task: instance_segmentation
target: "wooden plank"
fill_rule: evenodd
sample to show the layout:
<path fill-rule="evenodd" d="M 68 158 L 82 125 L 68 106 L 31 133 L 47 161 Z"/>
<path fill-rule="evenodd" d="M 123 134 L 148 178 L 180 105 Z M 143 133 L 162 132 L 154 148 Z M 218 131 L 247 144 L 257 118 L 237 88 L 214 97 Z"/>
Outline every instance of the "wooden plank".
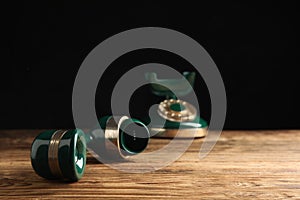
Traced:
<path fill-rule="evenodd" d="M 212 152 L 206 158 L 199 160 L 198 155 L 203 139 L 196 139 L 185 154 L 178 160 L 167 167 L 151 173 L 135 174 L 120 172 L 98 162 L 93 157 L 89 156 L 85 175 L 79 182 L 70 184 L 58 181 L 48 181 L 36 175 L 31 167 L 29 156 L 31 141 L 41 130 L 0 130 L 0 198 L 45 199 L 50 198 L 76 198 L 137 199 L 224 199 L 300 199 L 300 131 L 224 131 Z M 154 149 L 167 144 L 170 140 L 162 139 L 152 139 L 149 148 Z"/>

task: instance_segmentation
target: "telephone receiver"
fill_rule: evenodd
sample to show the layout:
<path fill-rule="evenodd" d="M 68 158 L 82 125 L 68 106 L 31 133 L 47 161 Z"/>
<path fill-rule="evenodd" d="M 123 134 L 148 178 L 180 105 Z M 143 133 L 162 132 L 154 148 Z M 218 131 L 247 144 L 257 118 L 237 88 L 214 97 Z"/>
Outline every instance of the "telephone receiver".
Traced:
<path fill-rule="evenodd" d="M 111 116 L 101 117 L 99 121 L 100 129 L 96 129 L 84 133 L 81 129 L 65 130 L 48 130 L 41 133 L 33 140 L 31 148 L 31 164 L 36 173 L 40 176 L 47 179 L 60 179 L 72 182 L 78 181 L 83 176 L 85 169 L 87 157 L 87 147 L 89 144 L 100 146 L 101 152 L 95 152 L 100 156 L 106 157 L 104 159 L 115 158 L 124 159 L 142 152 L 147 147 L 150 136 L 148 128 L 140 121 L 126 116 L 116 117 Z"/>
<path fill-rule="evenodd" d="M 150 86 L 151 92 L 155 95 L 160 96 L 164 96 L 166 99 L 158 103 L 158 106 L 155 107 L 156 112 L 151 112 L 151 120 L 148 116 L 144 120 L 148 126 L 152 137 L 169 138 L 175 138 L 173 137 L 184 138 L 205 137 L 207 133 L 207 128 L 208 126 L 206 121 L 200 117 L 196 110 L 195 106 L 188 102 L 177 98 L 188 95 L 192 91 L 195 82 L 196 74 L 195 72 L 182 72 L 182 79 L 158 79 L 156 73 L 152 72 L 145 74 L 145 78 L 151 83 Z M 161 124 L 162 121 L 165 121 L 164 125 Z"/>

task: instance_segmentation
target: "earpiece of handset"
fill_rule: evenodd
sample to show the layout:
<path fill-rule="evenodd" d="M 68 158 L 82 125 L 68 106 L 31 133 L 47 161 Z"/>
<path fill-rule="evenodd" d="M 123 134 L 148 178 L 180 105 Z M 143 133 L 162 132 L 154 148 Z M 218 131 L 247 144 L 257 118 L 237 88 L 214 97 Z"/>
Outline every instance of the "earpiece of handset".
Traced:
<path fill-rule="evenodd" d="M 129 118 L 126 116 L 107 116 L 100 119 L 99 122 L 102 131 L 99 131 L 99 129 L 95 129 L 91 131 L 89 135 L 91 139 L 88 146 L 90 150 L 104 161 L 107 160 L 112 160 L 116 161 L 123 160 L 129 157 L 140 153 L 147 147 L 150 136 L 149 130 L 145 124 L 138 120 L 133 118 Z M 105 140 L 101 139 L 105 137 Z"/>
<path fill-rule="evenodd" d="M 77 181 L 83 177 L 86 164 L 86 155 L 87 143 L 93 142 L 95 133 L 85 133 L 79 129 L 75 129 L 73 130 L 50 130 L 40 133 L 34 140 L 31 147 L 31 160 L 32 166 L 36 173 L 40 176 L 47 179 L 60 179 L 73 182 Z M 108 134 L 115 133 L 109 137 L 103 137 L 105 142 L 98 145 L 105 144 L 103 150 L 108 151 L 110 145 L 115 145 L 117 151 L 112 151 L 110 155 L 112 156 L 116 155 L 126 159 L 129 156 L 137 154 L 143 151 L 147 146 L 150 135 L 146 126 L 138 120 L 129 118 L 125 116 L 121 117 L 104 117 L 99 120 L 99 124 L 103 127 L 104 134 Z M 133 124 L 137 125 L 139 126 L 134 126 Z M 136 127 L 140 127 L 137 130 Z M 109 140 L 113 142 L 108 142 Z"/>
<path fill-rule="evenodd" d="M 45 131 L 39 134 L 34 140 L 32 144 L 31 151 L 31 163 L 33 168 L 38 175 L 47 179 L 63 179 L 74 182 L 79 180 L 83 176 L 85 168 L 86 162 L 86 142 L 85 135 L 82 130 L 77 129 L 72 130 L 51 130 Z"/>

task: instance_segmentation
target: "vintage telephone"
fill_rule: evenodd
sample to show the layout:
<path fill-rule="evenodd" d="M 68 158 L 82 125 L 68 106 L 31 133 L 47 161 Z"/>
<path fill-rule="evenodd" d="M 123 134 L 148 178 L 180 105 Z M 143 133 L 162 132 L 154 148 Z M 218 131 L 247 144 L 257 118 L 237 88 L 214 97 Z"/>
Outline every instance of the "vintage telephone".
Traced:
<path fill-rule="evenodd" d="M 155 137 L 172 138 L 176 136 L 183 138 L 202 137 L 206 136 L 207 132 L 207 122 L 198 115 L 196 109 L 193 105 L 188 102 L 178 99 L 177 98 L 179 96 L 184 96 L 190 93 L 194 84 L 196 75 L 195 72 L 183 72 L 183 79 L 158 79 L 156 73 L 152 72 L 145 74 L 146 78 L 151 84 L 151 90 L 154 95 L 166 97 L 164 98 L 166 99 L 159 103 L 151 119 L 151 123 L 149 123 L 150 119 L 145 119 L 146 124 L 151 124 L 149 128 L 152 136 Z M 165 119 L 165 124 L 161 127 L 161 121 Z M 174 94 L 171 90 L 176 92 L 177 97 Z M 188 82 L 191 85 L 187 85 Z"/>
<path fill-rule="evenodd" d="M 99 124 L 103 131 L 98 131 L 101 129 L 95 129 L 85 133 L 81 129 L 67 130 L 51 130 L 45 131 L 39 134 L 32 143 L 31 152 L 31 159 L 32 167 L 38 175 L 47 179 L 61 179 L 69 181 L 78 181 L 82 176 L 84 172 L 86 163 L 86 153 L 87 143 L 93 142 L 95 145 L 99 145 L 101 147 L 101 151 L 107 151 L 106 158 L 104 159 L 115 158 L 125 159 L 141 152 L 146 148 L 150 137 L 148 129 L 142 122 L 136 119 L 131 119 L 126 116 L 118 117 L 107 116 L 100 119 Z"/>
<path fill-rule="evenodd" d="M 83 175 L 86 164 L 86 154 L 87 144 L 91 144 L 98 147 L 98 151 L 105 152 L 106 159 L 114 158 L 124 159 L 142 152 L 147 147 L 150 136 L 157 137 L 169 138 L 178 137 L 178 131 L 181 138 L 203 137 L 206 135 L 207 125 L 206 121 L 199 116 L 195 107 L 191 104 L 185 101 L 179 99 L 169 90 L 176 91 L 177 96 L 184 96 L 188 94 L 192 91 L 192 87 L 184 87 L 184 82 L 188 81 L 191 86 L 193 86 L 195 79 L 195 72 L 183 72 L 183 79 L 157 79 L 156 73 L 147 73 L 145 78 L 152 82 L 151 89 L 152 93 L 165 98 L 157 107 L 151 119 L 151 124 L 147 118 L 142 122 L 136 119 L 131 119 L 126 116 L 117 117 L 113 116 L 102 117 L 99 121 L 99 125 L 102 129 L 95 129 L 83 132 L 81 129 L 67 130 L 51 130 L 45 131 L 39 134 L 32 143 L 31 152 L 31 159 L 32 167 L 38 175 L 47 179 L 61 179 L 69 181 L 78 181 Z M 160 125 L 162 121 L 166 121 L 163 126 Z M 144 121 L 149 127 L 145 126 Z M 164 85 L 168 87 L 160 86 Z"/>

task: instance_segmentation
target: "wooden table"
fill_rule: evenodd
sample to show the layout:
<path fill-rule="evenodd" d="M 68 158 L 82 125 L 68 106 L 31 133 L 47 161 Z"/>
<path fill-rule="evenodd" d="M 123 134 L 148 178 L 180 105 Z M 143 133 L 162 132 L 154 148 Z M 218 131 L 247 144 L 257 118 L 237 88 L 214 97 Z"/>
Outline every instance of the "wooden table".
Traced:
<path fill-rule="evenodd" d="M 85 198 L 132 199 L 258 199 L 300 199 L 300 131 L 224 131 L 214 149 L 208 156 L 201 160 L 198 157 L 199 148 L 204 139 L 196 139 L 185 154 L 178 160 L 166 168 L 151 173 L 139 174 L 129 174 L 112 169 L 105 165 L 99 164 L 90 155 L 84 177 L 79 182 L 70 184 L 57 181 L 48 181 L 36 175 L 31 167 L 29 156 L 32 139 L 41 131 L 37 130 L 1 130 L 0 135 L 0 197 L 5 199 L 10 198 L 32 198 L 36 199 L 43 198 L 61 198 L 65 197 L 81 199 Z M 160 145 L 169 141 L 158 139 L 152 139 L 150 146 Z"/>

